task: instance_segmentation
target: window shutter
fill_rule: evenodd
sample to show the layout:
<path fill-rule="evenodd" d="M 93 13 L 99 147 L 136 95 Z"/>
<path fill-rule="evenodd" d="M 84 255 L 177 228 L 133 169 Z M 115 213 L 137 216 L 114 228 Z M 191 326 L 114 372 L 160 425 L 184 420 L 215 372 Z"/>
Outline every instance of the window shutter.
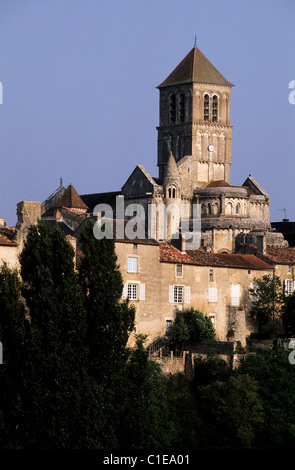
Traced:
<path fill-rule="evenodd" d="M 285 280 L 284 283 L 284 292 L 286 296 L 288 295 L 287 284 L 287 280 Z"/>
<path fill-rule="evenodd" d="M 217 302 L 217 288 L 209 288 L 208 291 L 208 301 L 211 302 Z"/>
<path fill-rule="evenodd" d="M 140 284 L 139 295 L 139 300 L 145 300 L 145 284 Z"/>
<path fill-rule="evenodd" d="M 169 286 L 169 303 L 174 303 L 174 286 Z"/>
<path fill-rule="evenodd" d="M 238 284 L 233 284 L 232 287 L 232 292 L 231 305 L 234 306 L 239 306 L 240 302 L 240 285 Z"/>
<path fill-rule="evenodd" d="M 123 299 L 126 299 L 128 295 L 128 283 L 124 283 L 123 291 L 122 296 Z"/>
<path fill-rule="evenodd" d="M 190 304 L 190 286 L 185 286 L 184 290 L 184 294 L 186 295 L 184 295 L 185 301 L 186 304 Z"/>
<path fill-rule="evenodd" d="M 291 295 L 294 289 L 294 282 L 291 280 L 285 280 L 284 283 L 284 287 L 285 295 L 287 296 Z"/>

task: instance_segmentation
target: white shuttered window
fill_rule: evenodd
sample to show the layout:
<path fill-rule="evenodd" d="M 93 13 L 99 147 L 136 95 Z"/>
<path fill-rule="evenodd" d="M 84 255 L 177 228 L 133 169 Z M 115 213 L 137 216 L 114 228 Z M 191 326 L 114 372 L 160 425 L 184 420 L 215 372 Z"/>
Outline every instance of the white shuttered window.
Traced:
<path fill-rule="evenodd" d="M 231 305 L 234 306 L 239 306 L 240 304 L 240 284 L 232 284 L 231 291 Z"/>

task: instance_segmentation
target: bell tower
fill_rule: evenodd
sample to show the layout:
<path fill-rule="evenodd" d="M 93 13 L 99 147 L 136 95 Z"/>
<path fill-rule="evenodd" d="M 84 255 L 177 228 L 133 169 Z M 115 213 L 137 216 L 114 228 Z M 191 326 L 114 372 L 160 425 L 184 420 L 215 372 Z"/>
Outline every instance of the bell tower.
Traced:
<path fill-rule="evenodd" d="M 191 176 L 195 188 L 203 187 L 211 181 L 225 180 L 229 184 L 230 176 L 231 154 L 231 135 L 232 127 L 230 123 L 230 96 L 232 84 L 224 78 L 198 48 L 195 43 L 193 48 L 165 80 L 157 87 L 160 92 L 160 113 L 158 131 L 158 157 L 159 177 L 163 179 L 170 152 L 172 152 L 177 163 L 185 157 L 191 157 Z"/>

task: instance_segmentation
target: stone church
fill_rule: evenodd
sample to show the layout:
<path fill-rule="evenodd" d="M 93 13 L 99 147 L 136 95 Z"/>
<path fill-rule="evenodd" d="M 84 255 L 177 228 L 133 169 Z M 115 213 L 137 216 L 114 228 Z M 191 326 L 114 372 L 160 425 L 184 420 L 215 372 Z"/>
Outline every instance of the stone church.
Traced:
<path fill-rule="evenodd" d="M 255 245 L 262 253 L 267 246 L 285 247 L 289 246 L 282 234 L 271 228 L 269 211 L 270 197 L 250 174 L 241 186 L 230 184 L 232 126 L 230 119 L 231 89 L 234 85 L 225 78 L 204 55 L 195 44 L 191 50 L 162 83 L 158 85 L 160 109 L 158 132 L 158 176 L 152 177 L 140 163 L 119 191 L 113 192 L 80 195 L 88 213 L 92 215 L 99 204 L 107 205 L 113 213 L 113 219 L 126 218 L 126 209 L 132 204 L 139 204 L 145 211 L 145 233 L 157 241 L 170 241 L 181 251 L 191 248 L 189 244 L 182 240 L 180 227 L 181 217 L 188 217 L 190 232 L 197 226 L 199 246 L 216 253 L 231 253 L 243 250 L 243 246 Z M 42 205 L 42 212 L 46 213 L 62 195 L 65 190 L 61 180 L 61 185 Z M 123 215 L 118 213 L 116 204 L 118 196 L 123 196 L 125 211 Z M 149 207 L 155 208 L 151 226 L 149 215 Z M 165 217 L 159 209 L 163 207 L 167 209 Z M 199 218 L 199 224 L 193 225 L 195 218 Z M 194 207 L 198 208 L 195 214 Z"/>
<path fill-rule="evenodd" d="M 192 206 L 198 205 L 201 213 L 201 245 L 215 252 L 233 252 L 246 243 L 274 244 L 276 246 L 287 246 L 281 234 L 275 234 L 270 225 L 269 196 L 250 174 L 241 186 L 231 185 L 230 180 L 232 127 L 230 120 L 231 89 L 233 85 L 221 74 L 195 45 L 182 61 L 158 87 L 160 96 L 160 111 L 158 131 L 158 154 L 157 161 L 159 172 L 158 177 L 151 177 L 141 164 L 137 166 L 122 188 L 126 206 L 135 201 L 147 208 L 149 204 L 170 206 L 179 206 L 179 213 L 181 218 L 181 204 L 187 204 L 189 216 L 193 220 Z M 154 238 L 158 240 L 170 240 L 177 230 L 178 221 L 167 223 L 168 233 L 163 236 L 160 229 L 163 221 L 157 218 L 157 227 Z"/>
<path fill-rule="evenodd" d="M 85 222 L 90 217 L 100 217 L 97 206 L 103 204 L 117 221 L 123 217 L 125 224 L 134 217 L 126 209 L 135 203 L 144 208 L 147 222 L 150 207 L 173 209 L 164 221 L 161 210 L 155 212 L 153 234 L 148 223 L 145 227 L 145 238 L 115 237 L 117 256 L 124 284 L 122 298 L 128 298 L 136 306 L 136 333 L 147 334 L 151 342 L 163 337 L 174 319 L 175 311 L 191 307 L 198 309 L 211 319 L 215 327 L 218 341 L 245 341 L 253 327 L 248 318 L 250 304 L 249 289 L 257 277 L 277 273 L 285 285 L 285 292 L 289 295 L 295 290 L 295 248 L 289 247 L 282 234 L 270 225 L 269 196 L 250 174 L 241 186 L 231 185 L 230 180 L 232 127 L 230 120 L 231 91 L 232 85 L 195 46 L 158 87 L 160 99 L 160 113 L 158 130 L 158 176 L 153 177 L 139 164 L 119 191 L 80 195 L 71 184 L 65 188 L 61 179 L 60 185 L 44 202 L 22 201 L 17 206 L 18 221 L 15 228 L 9 229 L 0 219 L 0 258 L 16 265 L 29 225 L 40 219 L 63 230 L 75 250 L 77 265 L 79 261 L 79 237 Z M 196 228 L 200 246 L 193 250 L 181 234 L 179 223 L 184 215 L 188 217 L 190 227 L 194 227 L 195 218 L 201 223 Z M 123 202 L 123 215 L 118 209 L 118 200 Z M 167 231 L 163 230 L 163 222 L 167 222 Z"/>

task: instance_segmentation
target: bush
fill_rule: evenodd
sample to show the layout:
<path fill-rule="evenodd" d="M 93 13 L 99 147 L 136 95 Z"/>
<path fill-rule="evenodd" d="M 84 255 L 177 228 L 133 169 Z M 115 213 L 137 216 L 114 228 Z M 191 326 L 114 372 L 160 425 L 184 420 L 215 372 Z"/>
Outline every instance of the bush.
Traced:
<path fill-rule="evenodd" d="M 176 348 L 183 349 L 185 344 L 189 342 L 194 343 L 198 343 L 205 340 L 215 340 L 215 331 L 210 318 L 206 317 L 200 312 L 192 308 L 182 311 L 177 311 L 175 319 L 170 328 L 167 334 L 169 341 L 174 344 Z"/>

